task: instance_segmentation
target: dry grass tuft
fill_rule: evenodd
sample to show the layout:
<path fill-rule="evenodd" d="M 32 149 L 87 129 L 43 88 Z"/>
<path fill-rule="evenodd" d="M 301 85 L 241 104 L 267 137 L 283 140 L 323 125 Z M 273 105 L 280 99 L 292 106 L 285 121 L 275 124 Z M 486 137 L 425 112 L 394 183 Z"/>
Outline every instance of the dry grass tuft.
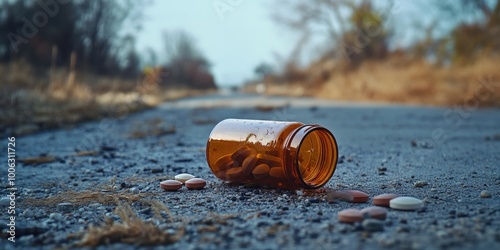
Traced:
<path fill-rule="evenodd" d="M 180 228 L 174 235 L 167 233 L 160 229 L 152 222 L 143 220 L 136 215 L 129 205 L 120 204 L 114 211 L 120 218 L 122 222 L 114 221 L 109 218 L 105 218 L 105 221 L 99 226 L 90 225 L 86 232 L 81 233 L 83 236 L 82 240 L 76 245 L 80 247 L 87 246 L 93 247 L 104 244 L 118 243 L 116 242 L 138 245 L 151 245 L 168 244 L 178 241 L 184 234 L 184 229 Z M 168 209 L 163 205 L 159 205 L 157 202 L 153 209 L 168 212 Z"/>
<path fill-rule="evenodd" d="M 91 191 L 87 190 L 79 192 L 71 191 L 66 191 L 54 196 L 41 199 L 29 198 L 25 198 L 24 203 L 29 206 L 54 206 L 60 203 L 65 202 L 70 202 L 76 205 L 87 205 L 93 203 L 100 203 L 106 205 L 110 205 L 117 204 L 121 201 L 125 201 L 132 202 L 139 201 L 149 195 L 145 194 L 117 193 L 110 192 L 104 191 Z"/>
<path fill-rule="evenodd" d="M 73 156 L 92 156 L 99 155 L 99 152 L 95 151 L 78 151 L 80 152 L 76 152 Z"/>
<path fill-rule="evenodd" d="M 37 165 L 42 164 L 49 163 L 53 162 L 57 160 L 55 157 L 51 156 L 42 156 L 38 157 L 30 157 L 18 160 L 21 162 L 26 165 Z"/>

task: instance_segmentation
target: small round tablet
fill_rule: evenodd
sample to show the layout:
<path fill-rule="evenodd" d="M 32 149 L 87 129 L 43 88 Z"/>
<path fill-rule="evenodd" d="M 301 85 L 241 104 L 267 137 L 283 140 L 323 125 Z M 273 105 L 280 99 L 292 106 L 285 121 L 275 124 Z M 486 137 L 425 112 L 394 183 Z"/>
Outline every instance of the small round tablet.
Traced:
<path fill-rule="evenodd" d="M 391 200 L 390 201 L 390 207 L 394 209 L 401 210 L 409 210 L 407 211 L 415 210 L 419 209 L 423 207 L 423 201 L 419 199 L 412 197 L 399 197 Z"/>
<path fill-rule="evenodd" d="M 347 209 L 340 211 L 338 214 L 338 219 L 340 222 L 347 223 L 352 223 L 360 221 L 364 220 L 363 219 L 363 215 L 360 210 L 356 209 Z"/>
<path fill-rule="evenodd" d="M 179 174 L 174 177 L 174 179 L 182 183 L 184 183 L 188 180 L 196 177 L 190 174 L 184 173 L 181 174 Z"/>
<path fill-rule="evenodd" d="M 268 176 L 269 174 L 270 167 L 266 164 L 260 164 L 253 169 L 252 173 L 255 179 L 262 179 Z"/>
<path fill-rule="evenodd" d="M 285 179 L 286 176 L 282 168 L 283 167 L 272 167 L 271 169 L 270 167 L 269 175 L 273 177 L 281 179 Z"/>
<path fill-rule="evenodd" d="M 230 181 L 238 181 L 242 179 L 244 177 L 242 167 L 233 167 L 235 168 L 228 169 L 225 174 L 226 174 L 227 179 Z"/>
<path fill-rule="evenodd" d="M 382 194 L 374 197 L 373 198 L 373 205 L 379 206 L 390 207 L 390 200 L 391 200 L 400 196 L 396 194 Z"/>
<path fill-rule="evenodd" d="M 168 191 L 175 191 L 181 188 L 182 187 L 182 183 L 180 181 L 174 180 L 166 180 L 161 182 L 160 183 L 160 187 L 165 190 Z"/>
<path fill-rule="evenodd" d="M 366 202 L 370 199 L 369 198 L 368 194 L 364 193 L 364 192 L 356 190 L 343 190 L 339 191 L 335 191 L 328 193 L 328 199 L 330 200 L 339 199 L 345 201 L 356 203 L 362 203 Z"/>
<path fill-rule="evenodd" d="M 372 207 L 368 207 L 361 210 L 361 212 L 363 215 L 368 214 L 370 218 L 385 220 L 387 216 L 387 209 L 381 207 L 375 206 L 370 206 Z"/>
<path fill-rule="evenodd" d="M 234 162 L 231 155 L 227 155 L 218 159 L 215 164 L 215 168 L 219 169 L 220 171 L 224 171 L 228 169 L 234 165 Z"/>
<path fill-rule="evenodd" d="M 232 160 L 234 161 L 236 165 L 241 166 L 242 166 L 243 161 L 252 153 L 252 150 L 247 146 L 243 146 L 234 152 L 231 156 Z"/>
<path fill-rule="evenodd" d="M 251 174 L 253 169 L 254 169 L 257 159 L 255 155 L 248 155 L 250 156 L 246 157 L 242 164 L 242 169 L 245 174 L 246 175 L 247 175 Z"/>
<path fill-rule="evenodd" d="M 206 186 L 206 182 L 204 179 L 200 178 L 194 178 L 187 180 L 185 183 L 186 188 L 191 189 L 189 190 L 202 189 Z"/>

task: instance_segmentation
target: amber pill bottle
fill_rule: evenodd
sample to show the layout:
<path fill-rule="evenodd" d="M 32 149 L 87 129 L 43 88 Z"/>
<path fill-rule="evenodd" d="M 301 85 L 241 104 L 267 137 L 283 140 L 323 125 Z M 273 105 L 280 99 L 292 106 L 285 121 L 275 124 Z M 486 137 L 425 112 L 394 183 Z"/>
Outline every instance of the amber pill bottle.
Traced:
<path fill-rule="evenodd" d="M 319 188 L 328 182 L 335 170 L 338 158 L 338 147 L 334 136 L 329 130 L 319 125 L 304 124 L 299 122 L 291 122 L 237 119 L 226 119 L 217 124 L 213 129 L 209 137 L 206 148 L 206 156 L 208 164 L 214 174 L 220 179 L 231 182 L 246 183 L 289 189 L 298 189 L 302 188 L 311 189 Z"/>

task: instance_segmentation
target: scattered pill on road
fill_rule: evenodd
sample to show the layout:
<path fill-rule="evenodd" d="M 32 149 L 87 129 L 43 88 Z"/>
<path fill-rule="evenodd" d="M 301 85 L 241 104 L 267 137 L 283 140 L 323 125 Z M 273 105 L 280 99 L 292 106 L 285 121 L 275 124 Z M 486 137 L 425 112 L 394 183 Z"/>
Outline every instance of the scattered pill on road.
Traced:
<path fill-rule="evenodd" d="M 174 177 L 174 179 L 182 183 L 184 183 L 188 180 L 196 177 L 190 174 L 184 173 L 181 174 L 179 174 Z"/>
<path fill-rule="evenodd" d="M 375 206 L 371 206 L 373 207 L 368 207 L 361 210 L 361 212 L 364 216 L 364 214 L 368 214 L 370 219 L 371 218 L 376 219 L 385 220 L 387 216 L 387 209 L 381 207 Z"/>
<path fill-rule="evenodd" d="M 419 209 L 423 207 L 423 201 L 419 199 L 412 197 L 399 197 L 391 200 L 390 201 L 390 207 L 394 209 L 401 210 L 409 210 L 407 211 L 415 210 Z"/>
<path fill-rule="evenodd" d="M 190 189 L 191 190 L 203 189 L 206 185 L 206 181 L 204 179 L 200 178 L 194 178 L 187 180 L 185 183 L 186 188 Z"/>
<path fill-rule="evenodd" d="M 367 202 L 369 199 L 369 195 L 361 191 L 355 190 L 343 190 L 341 191 L 336 191 L 330 192 L 327 196 L 328 199 L 331 200 L 337 199 L 350 202 L 357 203 L 362 203 Z"/>
<path fill-rule="evenodd" d="M 182 187 L 182 183 L 180 181 L 174 180 L 166 180 L 161 182 L 160 183 L 160 187 L 165 190 L 168 191 L 174 191 L 178 190 Z"/>
<path fill-rule="evenodd" d="M 391 200 L 400 196 L 396 194 L 382 194 L 374 197 L 373 198 L 373 205 L 379 206 L 390 207 L 390 200 Z"/>
<path fill-rule="evenodd" d="M 340 211 L 338 214 L 338 219 L 340 222 L 347 223 L 351 223 L 358 222 L 363 220 L 363 215 L 361 211 L 357 209 L 347 209 Z"/>

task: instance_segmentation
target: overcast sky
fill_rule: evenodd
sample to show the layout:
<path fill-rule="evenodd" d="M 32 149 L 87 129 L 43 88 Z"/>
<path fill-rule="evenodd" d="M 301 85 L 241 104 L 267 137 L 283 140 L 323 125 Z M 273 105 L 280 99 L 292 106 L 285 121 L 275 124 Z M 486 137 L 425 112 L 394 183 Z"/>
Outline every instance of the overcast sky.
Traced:
<path fill-rule="evenodd" d="M 273 8 L 278 8 L 277 1 L 255 0 L 154 0 L 144 9 L 145 19 L 143 23 L 143 28 L 138 35 L 137 46 L 139 52 L 145 53 L 149 47 L 160 53 L 157 57 L 162 58 L 165 51 L 162 36 L 163 31 L 171 32 L 181 30 L 186 31 L 194 37 L 198 47 L 212 63 L 212 70 L 219 86 L 238 85 L 254 77 L 254 69 L 260 62 L 277 63 L 276 54 L 283 56 L 288 56 L 298 38 L 289 30 L 275 23 L 271 17 Z M 392 40 L 393 46 L 404 46 L 415 39 L 418 34 L 415 30 L 415 23 L 420 22 L 424 24 L 430 23 L 434 5 L 429 4 L 430 0 L 424 0 L 414 3 L 407 1 L 397 0 L 394 8 L 391 12 L 389 24 L 395 31 L 399 32 L 398 37 Z M 214 7 L 214 3 L 222 7 L 229 7 L 222 13 L 217 11 Z M 303 52 L 303 56 L 314 57 L 314 49 Z M 383 6 L 387 5 L 387 1 L 375 1 Z M 407 36 L 401 36 L 404 32 Z"/>
<path fill-rule="evenodd" d="M 208 1 L 186 0 L 179 1 L 173 0 L 156 0 L 149 6 L 145 8 L 145 18 L 143 28 L 138 37 L 137 44 L 139 52 L 144 52 L 148 46 L 156 51 L 164 52 L 162 41 L 162 31 L 168 31 L 185 30 L 194 37 L 199 48 L 212 63 L 212 70 L 215 75 L 217 83 L 221 86 L 240 84 L 254 76 L 253 70 L 257 64 L 264 61 L 274 63 L 275 59 L 273 53 L 278 53 L 284 55 L 288 54 L 294 43 L 292 34 L 274 24 L 271 18 L 269 1 L 255 0 L 224 0 Z M 217 12 L 213 5 L 215 1 L 223 4 L 220 6 L 231 6 L 224 12 Z M 230 2 L 236 3 L 232 7 Z"/>

